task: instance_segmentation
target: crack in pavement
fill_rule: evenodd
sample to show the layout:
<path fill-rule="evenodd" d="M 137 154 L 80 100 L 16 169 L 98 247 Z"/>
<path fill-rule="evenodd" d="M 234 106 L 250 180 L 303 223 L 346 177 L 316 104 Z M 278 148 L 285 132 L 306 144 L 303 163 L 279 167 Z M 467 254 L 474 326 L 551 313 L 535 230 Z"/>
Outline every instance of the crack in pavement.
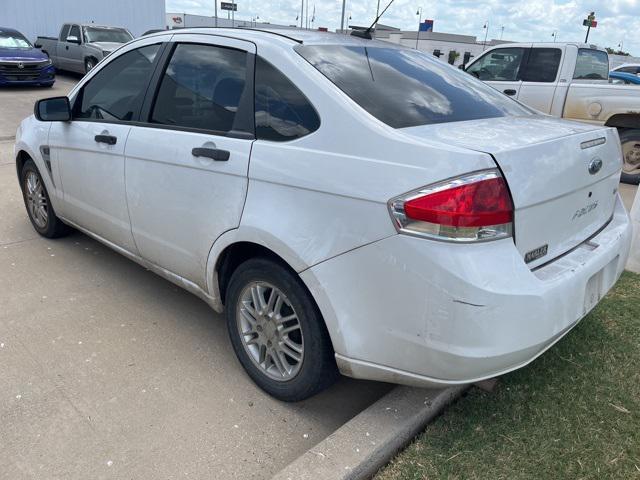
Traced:
<path fill-rule="evenodd" d="M 7 246 L 11 246 L 40 239 L 40 236 L 33 236 L 35 237 L 14 241 L 13 241 L 5 243 L 0 243 L 0 246 L 4 247 Z"/>

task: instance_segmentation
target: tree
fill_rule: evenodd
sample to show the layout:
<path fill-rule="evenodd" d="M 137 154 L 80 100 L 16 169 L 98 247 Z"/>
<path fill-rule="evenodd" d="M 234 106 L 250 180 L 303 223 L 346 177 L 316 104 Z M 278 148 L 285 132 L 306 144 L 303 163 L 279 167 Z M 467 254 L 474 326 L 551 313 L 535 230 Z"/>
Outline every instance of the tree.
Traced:
<path fill-rule="evenodd" d="M 606 51 L 610 54 L 620 55 L 625 56 L 630 56 L 630 53 L 622 51 L 623 50 L 614 50 L 613 48 L 607 47 L 606 46 Z"/>

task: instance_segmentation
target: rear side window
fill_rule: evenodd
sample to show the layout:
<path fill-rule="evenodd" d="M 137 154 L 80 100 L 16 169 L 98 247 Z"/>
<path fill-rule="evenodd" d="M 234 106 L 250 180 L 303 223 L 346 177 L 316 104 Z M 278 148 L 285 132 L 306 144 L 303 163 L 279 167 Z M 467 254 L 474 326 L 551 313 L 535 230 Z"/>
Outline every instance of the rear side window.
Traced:
<path fill-rule="evenodd" d="M 226 133 L 233 129 L 235 117 L 245 90 L 247 53 L 243 51 L 217 46 L 197 44 L 178 44 L 163 76 L 151 116 L 151 122 L 160 124 Z"/>
<path fill-rule="evenodd" d="M 255 82 L 255 119 L 256 137 L 263 140 L 280 141 L 292 140 L 306 135 L 318 129 L 320 124 L 320 120 L 314 108 L 301 91 L 281 72 L 259 56 L 256 61 Z"/>
<path fill-rule="evenodd" d="M 598 50 L 586 49 L 579 49 L 573 79 L 592 80 L 607 80 L 609 72 L 608 56 L 606 52 Z"/>
<path fill-rule="evenodd" d="M 529 115 L 533 112 L 471 76 L 427 54 L 410 49 L 387 47 L 361 47 L 338 45 L 296 46 L 300 54 L 353 100 L 372 115 L 392 127 L 400 128 L 420 125 L 516 115 Z"/>
<path fill-rule="evenodd" d="M 159 43 L 130 51 L 114 59 L 98 72 L 83 88 L 74 106 L 74 119 L 99 119 L 115 121 L 130 121 L 135 119 L 141 106 L 145 92 L 151 78 L 153 63 L 160 47 Z"/>
<path fill-rule="evenodd" d="M 530 50 L 529 57 L 521 79 L 530 82 L 554 82 L 556 78 L 560 63 L 562 53 L 560 49 L 554 48 L 534 48 Z"/>
<path fill-rule="evenodd" d="M 68 34 L 70 27 L 70 25 L 68 24 L 64 24 L 60 32 L 59 39 L 59 41 L 66 41 L 67 36 L 68 38 Z"/>
<path fill-rule="evenodd" d="M 524 48 L 515 47 L 513 48 L 504 48 L 494 50 L 484 55 L 470 66 L 466 71 L 483 81 L 515 81 L 519 79 L 519 74 L 525 51 Z"/>

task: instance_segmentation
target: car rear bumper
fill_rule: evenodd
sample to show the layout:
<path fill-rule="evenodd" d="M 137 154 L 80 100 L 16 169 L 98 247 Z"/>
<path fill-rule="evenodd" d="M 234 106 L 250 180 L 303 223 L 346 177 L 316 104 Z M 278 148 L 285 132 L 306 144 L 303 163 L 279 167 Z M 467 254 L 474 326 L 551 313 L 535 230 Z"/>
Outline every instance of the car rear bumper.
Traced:
<path fill-rule="evenodd" d="M 338 364 L 343 373 L 353 377 L 424 386 L 468 383 L 502 374 L 526 365 L 555 343 L 583 318 L 615 283 L 624 269 L 631 242 L 631 228 L 628 215 L 618 196 L 614 216 L 602 231 L 563 256 L 533 271 L 527 267 L 511 239 L 468 245 L 459 245 L 396 235 L 336 257 L 304 271 L 301 275 L 314 296 L 325 319 L 333 342 Z"/>

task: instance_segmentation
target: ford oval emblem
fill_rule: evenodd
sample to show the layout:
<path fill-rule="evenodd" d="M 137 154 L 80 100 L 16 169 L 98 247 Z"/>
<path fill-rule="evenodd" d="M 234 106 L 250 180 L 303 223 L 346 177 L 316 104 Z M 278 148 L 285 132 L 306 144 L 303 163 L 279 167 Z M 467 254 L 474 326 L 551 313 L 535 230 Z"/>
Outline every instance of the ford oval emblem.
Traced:
<path fill-rule="evenodd" d="M 24 69 L 24 63 L 22 62 L 18 62 L 17 66 L 18 66 L 19 69 Z"/>
<path fill-rule="evenodd" d="M 601 159 L 599 158 L 595 158 L 593 159 L 592 159 L 588 166 L 588 170 L 591 175 L 595 175 L 596 174 L 601 170 L 603 163 Z"/>

